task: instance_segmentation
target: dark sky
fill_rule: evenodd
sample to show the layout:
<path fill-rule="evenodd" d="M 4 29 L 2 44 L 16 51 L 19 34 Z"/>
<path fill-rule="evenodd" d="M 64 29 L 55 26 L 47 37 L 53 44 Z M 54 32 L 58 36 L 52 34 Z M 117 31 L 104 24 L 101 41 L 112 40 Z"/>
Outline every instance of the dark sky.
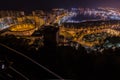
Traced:
<path fill-rule="evenodd" d="M 76 7 L 96 7 L 101 6 L 116 7 L 120 7 L 120 0 L 0 0 L 0 9 L 12 9 L 21 10 L 25 10 L 40 9 L 49 9 L 55 7 L 67 8 Z"/>

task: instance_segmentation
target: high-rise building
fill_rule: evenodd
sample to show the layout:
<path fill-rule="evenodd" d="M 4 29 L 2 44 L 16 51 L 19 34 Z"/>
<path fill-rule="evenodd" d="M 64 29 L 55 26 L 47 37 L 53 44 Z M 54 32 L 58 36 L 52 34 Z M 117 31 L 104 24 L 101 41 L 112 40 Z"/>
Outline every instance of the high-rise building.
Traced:
<path fill-rule="evenodd" d="M 49 47 L 53 47 L 57 46 L 58 42 L 59 38 L 58 40 L 59 32 L 59 28 L 54 26 L 45 26 L 43 31 L 44 35 L 44 45 Z"/>

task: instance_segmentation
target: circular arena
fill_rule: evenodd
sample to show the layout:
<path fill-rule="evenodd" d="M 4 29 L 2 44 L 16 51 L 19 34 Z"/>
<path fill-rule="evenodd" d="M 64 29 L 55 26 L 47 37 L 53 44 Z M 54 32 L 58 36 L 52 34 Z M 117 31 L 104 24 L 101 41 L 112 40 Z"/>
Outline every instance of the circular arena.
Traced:
<path fill-rule="evenodd" d="M 22 32 L 32 30 L 36 27 L 34 25 L 30 24 L 19 24 L 17 25 L 16 25 L 10 28 L 10 31 L 15 32 L 21 32 L 24 31 Z"/>
<path fill-rule="evenodd" d="M 2 34 L 4 35 L 9 34 L 10 35 L 11 34 L 17 36 L 31 36 L 34 32 L 36 28 L 33 24 L 19 24 L 15 25 L 10 28 L 9 29 L 9 30 Z"/>

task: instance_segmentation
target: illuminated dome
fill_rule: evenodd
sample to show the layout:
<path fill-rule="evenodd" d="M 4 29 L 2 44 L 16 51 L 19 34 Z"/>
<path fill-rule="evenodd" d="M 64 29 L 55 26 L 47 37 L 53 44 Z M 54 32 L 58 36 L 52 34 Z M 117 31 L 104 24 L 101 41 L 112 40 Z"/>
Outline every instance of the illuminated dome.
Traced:
<path fill-rule="evenodd" d="M 9 30 L 14 32 L 15 30 L 15 32 L 26 31 L 31 30 L 35 28 L 35 26 L 31 24 L 19 24 L 17 25 L 16 25 L 10 28 L 11 29 Z"/>

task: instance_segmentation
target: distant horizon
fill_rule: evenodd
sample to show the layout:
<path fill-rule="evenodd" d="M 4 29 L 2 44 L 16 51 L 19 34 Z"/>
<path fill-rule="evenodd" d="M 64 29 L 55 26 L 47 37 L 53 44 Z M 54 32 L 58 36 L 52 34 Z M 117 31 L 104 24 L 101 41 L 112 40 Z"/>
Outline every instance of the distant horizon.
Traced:
<path fill-rule="evenodd" d="M 20 10 L 29 11 L 37 9 L 48 10 L 52 9 L 53 8 L 66 8 L 79 7 L 83 7 L 94 8 L 102 6 L 105 7 L 107 6 L 108 7 L 120 8 L 120 1 L 118 0 L 1 0 L 0 3 L 0 10 Z"/>
<path fill-rule="evenodd" d="M 100 7 L 107 8 L 117 8 L 119 7 L 115 7 L 105 6 L 100 6 L 96 7 L 67 7 L 69 8 L 59 7 L 47 8 L 48 9 L 42 8 L 23 8 L 25 9 L 21 8 L 3 8 L 1 9 L 0 7 L 0 11 L 3 11 L 1 10 L 6 11 L 28 11 L 41 10 L 48 11 L 46 10 L 51 11 L 53 9 L 57 9 L 57 8 L 61 9 L 65 9 L 78 8 L 88 8 L 93 9 L 91 8 L 95 9 Z M 120 10 L 120 7 L 119 8 Z"/>

